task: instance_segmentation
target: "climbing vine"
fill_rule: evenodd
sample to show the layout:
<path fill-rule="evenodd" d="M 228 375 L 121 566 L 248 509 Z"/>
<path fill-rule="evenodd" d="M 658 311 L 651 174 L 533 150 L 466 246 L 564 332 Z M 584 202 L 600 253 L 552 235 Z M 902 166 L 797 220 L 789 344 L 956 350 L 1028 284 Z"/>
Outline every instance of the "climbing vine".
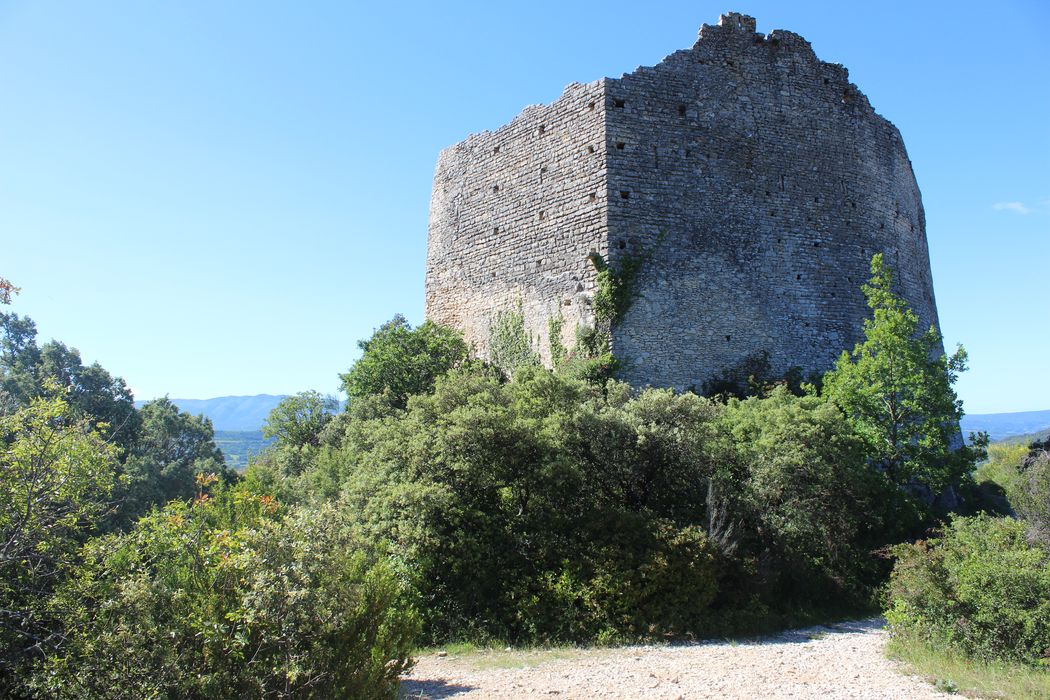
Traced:
<path fill-rule="evenodd" d="M 539 355 L 533 347 L 533 340 L 525 327 L 522 305 L 520 299 L 515 309 L 499 311 L 490 328 L 489 346 L 493 363 L 507 374 L 510 375 L 520 368 L 526 366 L 539 366 L 541 363 Z"/>
<path fill-rule="evenodd" d="M 548 337 L 552 366 L 555 371 L 560 370 L 564 364 L 568 355 L 568 351 L 563 342 L 561 335 L 564 323 L 564 319 L 560 312 L 556 316 L 548 317 Z"/>
<path fill-rule="evenodd" d="M 662 232 L 653 246 L 632 254 L 624 254 L 617 260 L 615 270 L 599 253 L 593 252 L 587 257 L 596 269 L 596 284 L 592 304 L 594 319 L 594 326 L 579 325 L 576 332 L 576 344 L 566 364 L 572 374 L 593 382 L 603 384 L 622 367 L 622 361 L 617 359 L 612 352 L 612 329 L 623 319 L 637 295 L 638 278 L 644 266 L 651 258 L 664 236 Z"/>

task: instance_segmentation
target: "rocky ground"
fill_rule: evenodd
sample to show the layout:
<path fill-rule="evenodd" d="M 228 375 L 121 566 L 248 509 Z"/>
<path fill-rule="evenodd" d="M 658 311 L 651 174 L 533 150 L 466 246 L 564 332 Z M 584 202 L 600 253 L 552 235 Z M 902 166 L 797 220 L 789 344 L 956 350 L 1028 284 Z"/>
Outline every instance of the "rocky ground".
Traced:
<path fill-rule="evenodd" d="M 495 698 L 657 698 L 661 699 L 724 698 L 849 698 L 879 700 L 949 698 L 919 678 L 906 675 L 881 653 L 885 638 L 881 620 L 868 620 L 793 631 L 752 641 L 721 641 L 675 646 L 641 646 L 612 649 L 573 649 L 473 652 L 463 655 L 434 653 L 420 657 L 415 668 L 402 682 L 401 698 L 415 700 Z"/>

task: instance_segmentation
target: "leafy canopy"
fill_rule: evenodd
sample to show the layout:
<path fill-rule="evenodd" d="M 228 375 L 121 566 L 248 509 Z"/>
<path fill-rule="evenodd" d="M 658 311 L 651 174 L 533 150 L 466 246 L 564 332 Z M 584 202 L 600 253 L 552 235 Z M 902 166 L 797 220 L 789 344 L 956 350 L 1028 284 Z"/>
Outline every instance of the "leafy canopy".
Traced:
<path fill-rule="evenodd" d="M 865 340 L 856 345 L 852 353 L 843 352 L 834 368 L 824 376 L 824 391 L 846 414 L 865 443 L 869 461 L 900 486 L 921 484 L 935 494 L 956 483 L 972 469 L 978 451 L 962 445 L 958 424 L 964 412 L 953 388 L 959 373 L 966 369 L 966 354 L 961 345 L 950 357 L 942 351 L 941 337 L 934 326 L 920 333 L 918 317 L 892 289 L 892 274 L 880 253 L 872 258 L 870 281 L 862 288 L 873 315 L 864 324 Z"/>
<path fill-rule="evenodd" d="M 239 489 L 210 495 L 203 493 L 192 503 L 174 502 L 140 520 L 131 532 L 92 540 L 85 548 L 85 561 L 78 576 L 70 579 L 53 601 L 70 624 L 69 640 L 33 679 L 40 697 L 60 698 L 344 698 L 380 699 L 395 696 L 399 676 L 410 666 L 409 653 L 418 628 L 414 612 L 401 606 L 401 587 L 386 565 L 334 509 L 287 511 L 271 497 Z M 215 482 L 205 475 L 202 487 Z"/>
<path fill-rule="evenodd" d="M 33 399 L 47 394 L 46 383 L 52 381 L 67 389 L 65 399 L 77 416 L 108 424 L 108 436 L 120 447 L 126 449 L 135 443 L 138 427 L 138 416 L 135 410 L 132 393 L 122 378 L 113 376 L 98 364 L 83 365 L 79 351 L 53 339 L 40 347 L 36 344 L 37 329 L 32 319 L 13 313 L 0 313 L 0 411 L 12 411 L 30 404 Z"/>
<path fill-rule="evenodd" d="M 308 391 L 284 398 L 269 414 L 263 430 L 264 437 L 276 439 L 282 445 L 300 447 L 308 445 L 317 446 L 320 441 L 321 432 L 332 418 L 339 405 L 334 397 L 323 395 L 315 391 Z"/>
<path fill-rule="evenodd" d="M 125 469 L 129 479 L 128 490 L 123 512 L 124 525 L 143 514 L 155 505 L 163 505 L 173 499 L 189 500 L 196 494 L 195 475 L 204 472 L 216 472 L 229 482 L 235 475 L 225 465 L 222 453 L 214 443 L 214 431 L 210 419 L 203 416 L 194 416 L 182 411 L 166 397 L 148 402 L 139 410 L 141 425 L 139 435 L 126 460 Z"/>
<path fill-rule="evenodd" d="M 469 350 L 459 332 L 427 321 L 414 329 L 400 314 L 379 328 L 370 339 L 358 342 L 364 354 L 351 368 L 349 372 L 340 375 L 343 389 L 351 402 L 372 395 L 385 395 L 392 406 L 404 409 L 410 395 L 430 393 L 437 377 L 466 362 Z"/>
<path fill-rule="evenodd" d="M 45 612 L 46 602 L 53 588 L 75 562 L 80 543 L 110 508 L 109 498 L 117 482 L 115 447 L 92 425 L 77 420 L 62 393 L 52 384 L 53 397 L 32 399 L 28 406 L 8 415 L 0 415 L 0 515 L 0 694 L 3 694 L 4 676 L 28 656 L 37 657 L 59 642 Z"/>

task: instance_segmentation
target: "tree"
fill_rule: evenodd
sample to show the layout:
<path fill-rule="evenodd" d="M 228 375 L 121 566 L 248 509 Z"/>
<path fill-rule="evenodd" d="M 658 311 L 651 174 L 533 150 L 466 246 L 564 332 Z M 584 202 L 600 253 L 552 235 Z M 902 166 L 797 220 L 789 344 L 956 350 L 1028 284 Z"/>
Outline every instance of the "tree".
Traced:
<path fill-rule="evenodd" d="M 109 439 L 126 451 L 135 441 L 138 428 L 138 416 L 135 410 L 133 396 L 122 378 L 111 375 L 97 363 L 84 367 L 79 351 L 55 340 L 38 347 L 36 342 L 37 328 L 30 318 L 0 313 L 0 411 L 10 412 L 29 405 L 32 399 L 46 395 L 45 384 L 50 380 L 67 389 L 65 398 L 76 416 L 107 424 Z"/>
<path fill-rule="evenodd" d="M 293 447 L 316 446 L 320 445 L 320 434 L 332 418 L 339 405 L 334 397 L 323 395 L 315 391 L 306 391 L 283 399 L 269 414 L 263 430 L 264 438 L 276 438 L 280 445 Z"/>
<path fill-rule="evenodd" d="M 38 394 L 37 369 L 40 359 L 39 349 L 36 345 L 36 325 L 30 318 L 21 317 L 14 313 L 0 313 L 0 410 L 11 412 L 28 404 L 29 398 Z"/>
<path fill-rule="evenodd" d="M 4 278 L 0 278 L 0 304 L 6 305 L 11 303 L 11 296 L 20 292 L 20 289 L 14 286 L 11 282 Z"/>
<path fill-rule="evenodd" d="M 214 472 L 222 475 L 227 482 L 236 477 L 226 466 L 221 450 L 214 444 L 214 432 L 210 418 L 184 413 L 166 397 L 148 402 L 138 411 L 142 422 L 140 433 L 125 463 L 125 469 L 129 480 L 127 496 L 122 513 L 122 521 L 126 523 L 143 514 L 154 505 L 162 505 L 173 499 L 189 500 L 196 494 L 195 478 L 197 474 Z"/>
<path fill-rule="evenodd" d="M 980 449 L 963 446 L 958 423 L 964 412 L 953 388 L 959 373 L 966 369 L 966 354 L 961 346 L 950 356 L 943 353 L 940 335 L 934 326 L 920 333 L 918 317 L 892 289 L 892 274 L 879 253 L 872 258 L 870 281 L 862 288 L 873 315 L 863 323 L 865 340 L 856 345 L 852 353 L 843 352 L 834 368 L 824 376 L 824 391 L 845 413 L 866 444 L 869 461 L 900 486 L 923 486 L 935 495 L 956 484 L 972 469 Z"/>
<path fill-rule="evenodd" d="M 857 600 L 869 594 L 875 562 L 869 551 L 887 543 L 883 537 L 895 530 L 884 514 L 896 494 L 885 478 L 866 467 L 862 444 L 843 414 L 833 404 L 814 395 L 795 397 L 785 385 L 778 385 L 765 396 L 728 400 L 722 420 L 730 448 L 727 461 L 739 465 L 734 511 L 742 521 L 736 529 L 742 558 L 751 553 L 758 565 L 737 590 L 756 585 L 775 592 L 778 599 L 811 600 L 816 596 Z"/>
<path fill-rule="evenodd" d="M 1043 440 L 1032 443 L 1028 453 L 1019 466 L 1016 494 L 1010 494 L 1018 513 L 1028 524 L 1030 538 L 1041 543 L 1050 552 L 1050 436 Z"/>
<path fill-rule="evenodd" d="M 364 354 L 351 368 L 349 372 L 339 375 L 350 401 L 372 395 L 386 395 L 391 405 L 397 408 L 404 408 L 410 395 L 432 392 L 436 378 L 467 361 L 469 352 L 460 332 L 426 321 L 415 329 L 399 314 L 376 331 L 370 339 L 358 342 Z"/>
<path fill-rule="evenodd" d="M 32 399 L 28 407 L 0 417 L 0 439 L 5 447 L 0 455 L 0 695 L 10 681 L 10 674 L 27 658 L 39 659 L 57 643 L 57 637 L 45 611 L 48 596 L 76 559 L 77 550 L 92 525 L 110 508 L 109 499 L 117 480 L 115 447 L 91 424 L 76 421 L 71 406 L 52 384 L 53 397 Z"/>
<path fill-rule="evenodd" d="M 122 378 L 113 376 L 96 362 L 88 366 L 83 365 L 79 351 L 53 339 L 39 348 L 38 382 L 51 378 L 68 389 L 67 400 L 78 415 L 108 424 L 108 437 L 126 452 L 135 443 L 139 426 L 139 417 L 134 408 L 134 397 Z"/>

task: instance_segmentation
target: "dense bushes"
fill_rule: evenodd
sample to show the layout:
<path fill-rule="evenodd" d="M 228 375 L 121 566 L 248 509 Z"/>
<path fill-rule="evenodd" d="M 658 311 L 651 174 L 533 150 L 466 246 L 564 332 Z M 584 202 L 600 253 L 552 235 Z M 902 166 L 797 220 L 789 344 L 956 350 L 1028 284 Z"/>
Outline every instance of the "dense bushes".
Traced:
<path fill-rule="evenodd" d="M 493 370 L 474 364 L 437 379 L 433 393 L 410 396 L 403 410 L 382 402 L 359 401 L 325 428 L 326 439 L 308 468 L 293 472 L 276 459 L 255 464 L 245 477 L 283 501 L 307 503 L 335 502 L 369 541 L 383 542 L 401 577 L 410 583 L 423 618 L 425 639 L 434 642 L 454 637 L 495 638 L 515 641 L 616 639 L 704 633 L 722 616 L 743 607 L 774 610 L 797 606 L 858 604 L 869 600 L 879 575 L 870 550 L 884 544 L 896 492 L 883 475 L 866 468 L 861 444 L 841 412 L 816 396 L 797 397 L 781 387 L 765 397 L 722 403 L 691 394 L 652 389 L 639 392 L 613 381 L 600 386 L 524 365 L 508 380 Z"/>
<path fill-rule="evenodd" d="M 401 606 L 401 589 L 386 564 L 375 559 L 372 548 L 363 546 L 345 518 L 333 508 L 284 512 L 272 499 L 237 490 L 211 499 L 205 495 L 189 505 L 179 501 L 142 519 L 130 533 L 97 539 L 86 547 L 84 565 L 52 601 L 52 609 L 67 621 L 68 639 L 32 682 L 39 694 L 57 698 L 230 697 L 334 697 L 379 698 L 393 695 L 417 633 L 414 614 Z"/>
<path fill-rule="evenodd" d="M 59 428 L 73 451 L 56 455 L 54 473 L 89 479 L 90 488 L 69 498 L 84 508 L 49 533 L 58 539 L 23 556 L 59 553 L 39 579 L 20 577 L 17 560 L 4 560 L 1 692 L 13 689 L 40 697 L 391 697 L 414 644 L 453 639 L 602 642 L 725 633 L 741 622 L 806 609 L 865 605 L 872 600 L 889 567 L 874 552 L 924 529 L 931 511 L 917 493 L 953 486 L 974 450 L 950 450 L 959 409 L 950 386 L 963 361 L 929 357 L 935 334 L 904 342 L 916 329 L 877 264 L 869 296 L 875 314 L 864 344 L 840 361 L 824 397 L 811 388 L 764 385 L 748 373 L 747 399 L 705 397 L 663 389 L 637 390 L 609 378 L 616 366 L 605 330 L 581 328 L 576 349 L 553 348 L 557 371 L 539 368 L 528 345 L 508 347 L 505 372 L 470 358 L 460 334 L 427 322 L 413 329 L 399 316 L 360 344 L 365 354 L 341 379 L 350 401 L 339 415 L 332 400 L 312 392 L 288 398 L 273 413 L 266 430 L 277 442 L 240 477 L 224 471 L 207 420 L 190 418 L 162 399 L 140 411 L 122 461 L 91 424 L 80 425 L 71 413 L 30 420 L 39 403 L 5 418 L 4 488 L 16 496 L 18 447 Z M 941 539 L 898 551 L 893 613 L 896 626 L 989 654 L 1003 643 L 1028 660 L 1045 640 L 1046 560 L 1010 521 L 958 520 Z M 1017 508 L 1045 522 L 1047 465 L 1039 461 L 1015 481 L 1031 486 Z M 23 356 L 19 318 L 11 317 L 0 353 L 4 378 L 15 389 Z M 21 544 L 14 501 L 0 505 L 0 532 Z M 507 338 L 524 339 L 521 314 L 504 316 Z M 912 369 L 879 377 L 890 354 Z M 111 492 L 126 496 L 114 520 L 105 501 Z M 879 433 L 889 419 L 896 442 Z M 903 401 L 883 416 L 889 398 Z"/>
<path fill-rule="evenodd" d="M 890 603 L 887 617 L 896 634 L 914 635 L 932 645 L 951 645 L 967 654 L 988 660 L 997 659 L 1029 663 L 1046 663 L 1050 656 L 1050 552 L 1027 541 L 1024 521 L 983 515 L 972 518 L 957 517 L 944 530 L 941 536 L 911 545 L 900 545 L 895 550 L 897 560 L 888 591 Z"/>
<path fill-rule="evenodd" d="M 867 596 L 877 573 L 873 550 L 893 537 L 903 509 L 902 500 L 885 476 L 868 468 L 862 443 L 835 406 L 814 396 L 795 397 L 782 385 L 765 396 L 729 401 L 723 420 L 733 458 L 739 466 L 742 487 L 735 499 L 744 507 L 750 525 L 741 546 L 752 553 L 754 580 L 780 601 L 811 602 L 825 596 L 830 600 L 859 602 Z"/>
<path fill-rule="evenodd" d="M 71 405 L 61 398 L 31 398 L 29 405 L 8 415 L 0 415 L 0 601 L 0 695 L 6 696 L 18 682 L 15 677 L 61 643 L 60 622 L 49 609 L 49 600 L 56 586 L 76 568 L 80 546 L 109 511 L 109 500 L 117 484 L 116 450 L 93 425 L 77 418 Z"/>
<path fill-rule="evenodd" d="M 998 508 L 1009 511 L 1011 504 L 1020 518 L 995 518 L 985 513 L 973 518 L 957 517 L 938 537 L 894 549 L 897 559 L 887 594 L 888 616 L 897 634 L 916 638 L 926 643 L 950 645 L 962 653 L 984 659 L 1047 665 L 1050 661 L 1050 510 L 1050 463 L 1045 444 L 1034 443 L 1029 450 L 999 446 L 992 450 L 992 459 L 979 474 L 996 480 L 1007 504 Z M 997 484 L 987 480 L 982 486 L 986 491 Z"/>
<path fill-rule="evenodd" d="M 1050 551 L 1050 437 L 1032 444 L 1028 454 L 1022 462 L 1018 471 L 1018 480 L 1013 499 L 1020 516 L 1026 519 L 1031 537 Z"/>

